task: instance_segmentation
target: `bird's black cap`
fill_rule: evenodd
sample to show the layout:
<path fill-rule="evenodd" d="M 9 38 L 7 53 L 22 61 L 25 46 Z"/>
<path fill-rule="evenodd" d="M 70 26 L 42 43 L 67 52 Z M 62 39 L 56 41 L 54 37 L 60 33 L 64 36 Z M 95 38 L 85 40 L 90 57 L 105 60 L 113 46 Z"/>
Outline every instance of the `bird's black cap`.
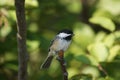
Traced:
<path fill-rule="evenodd" d="M 73 31 L 68 29 L 64 29 L 62 30 L 57 34 L 62 33 L 73 34 Z"/>
<path fill-rule="evenodd" d="M 64 38 L 64 39 L 68 41 L 71 40 L 72 36 L 74 36 L 73 31 L 71 30 L 66 29 L 62 30 L 57 34 L 61 33 L 72 34 L 68 36 Z"/>

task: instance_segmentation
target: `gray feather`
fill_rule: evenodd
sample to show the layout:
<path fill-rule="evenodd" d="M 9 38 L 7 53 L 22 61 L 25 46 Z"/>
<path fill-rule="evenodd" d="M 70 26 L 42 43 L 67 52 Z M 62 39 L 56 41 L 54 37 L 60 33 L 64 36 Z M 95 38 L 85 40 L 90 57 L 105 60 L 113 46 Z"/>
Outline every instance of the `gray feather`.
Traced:
<path fill-rule="evenodd" d="M 40 69 L 44 69 L 49 68 L 53 58 L 53 56 L 48 56 L 43 63 L 40 68 Z"/>

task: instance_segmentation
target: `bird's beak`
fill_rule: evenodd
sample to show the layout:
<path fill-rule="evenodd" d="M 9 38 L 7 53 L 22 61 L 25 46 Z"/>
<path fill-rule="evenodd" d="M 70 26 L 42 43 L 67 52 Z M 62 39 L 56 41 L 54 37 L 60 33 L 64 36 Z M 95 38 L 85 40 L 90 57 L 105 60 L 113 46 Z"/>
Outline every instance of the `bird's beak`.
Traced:
<path fill-rule="evenodd" d="M 75 34 L 72 34 L 72 36 L 75 36 Z"/>

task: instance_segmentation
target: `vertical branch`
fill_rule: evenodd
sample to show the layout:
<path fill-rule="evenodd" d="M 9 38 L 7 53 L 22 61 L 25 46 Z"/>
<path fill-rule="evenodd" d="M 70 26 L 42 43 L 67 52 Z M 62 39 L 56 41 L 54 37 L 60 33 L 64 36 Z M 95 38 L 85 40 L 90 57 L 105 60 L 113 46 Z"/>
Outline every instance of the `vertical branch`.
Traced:
<path fill-rule="evenodd" d="M 25 0 L 15 0 L 16 13 L 17 21 L 17 27 L 18 31 L 17 35 L 18 49 L 18 61 L 19 65 L 18 76 L 18 80 L 27 80 L 27 61 L 28 57 L 27 56 L 26 41 L 26 24 L 25 13 L 25 9 L 24 4 L 25 6 Z"/>
<path fill-rule="evenodd" d="M 68 73 L 66 69 L 66 64 L 64 58 L 64 52 L 62 51 L 61 50 L 58 54 L 58 58 L 57 59 L 60 63 L 63 74 L 63 76 L 64 80 L 68 80 Z"/>
<path fill-rule="evenodd" d="M 89 17 L 88 12 L 89 14 L 89 10 L 88 1 L 90 0 L 81 0 L 82 6 L 83 10 L 82 8 L 81 16 L 81 20 L 86 23 L 88 23 L 88 19 Z"/>

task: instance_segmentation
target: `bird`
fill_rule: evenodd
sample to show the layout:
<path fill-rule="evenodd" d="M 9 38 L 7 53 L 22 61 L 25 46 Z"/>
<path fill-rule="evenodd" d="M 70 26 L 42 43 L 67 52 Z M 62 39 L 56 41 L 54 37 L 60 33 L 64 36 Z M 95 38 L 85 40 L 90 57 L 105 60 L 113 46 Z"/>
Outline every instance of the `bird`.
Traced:
<path fill-rule="evenodd" d="M 66 29 L 62 29 L 64 30 L 59 31 L 56 36 L 55 36 L 51 42 L 48 52 L 47 58 L 45 60 L 41 66 L 40 69 L 45 69 L 49 68 L 54 56 L 59 54 L 57 53 L 62 50 L 64 52 L 67 50 L 71 43 L 72 39 L 72 38 L 74 35 L 72 30 Z"/>

